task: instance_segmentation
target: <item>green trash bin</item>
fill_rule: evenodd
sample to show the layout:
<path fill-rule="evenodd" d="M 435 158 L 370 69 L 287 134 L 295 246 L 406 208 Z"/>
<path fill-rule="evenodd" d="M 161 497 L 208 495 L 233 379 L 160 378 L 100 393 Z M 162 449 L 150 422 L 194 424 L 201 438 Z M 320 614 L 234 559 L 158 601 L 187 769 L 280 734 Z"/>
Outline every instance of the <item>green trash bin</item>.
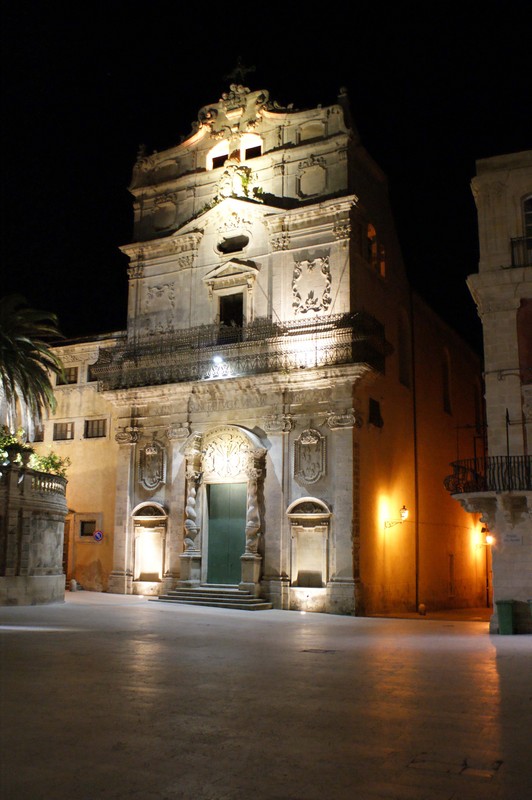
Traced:
<path fill-rule="evenodd" d="M 499 600 L 501 601 L 496 601 L 498 621 L 499 634 L 506 635 L 510 635 L 514 634 L 514 617 L 513 612 L 514 600 Z"/>

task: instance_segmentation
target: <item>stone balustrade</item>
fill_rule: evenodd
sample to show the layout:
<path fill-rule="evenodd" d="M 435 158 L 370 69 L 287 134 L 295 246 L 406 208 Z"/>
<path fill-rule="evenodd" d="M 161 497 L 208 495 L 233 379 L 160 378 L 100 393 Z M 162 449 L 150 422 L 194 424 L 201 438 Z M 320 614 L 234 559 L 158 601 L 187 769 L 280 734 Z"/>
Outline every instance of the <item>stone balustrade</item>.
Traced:
<path fill-rule="evenodd" d="M 64 597 L 65 583 L 62 560 L 63 555 L 64 522 L 67 511 L 65 492 L 67 482 L 65 478 L 12 465 L 1 467 L 0 490 L 0 605 L 30 605 L 62 601 Z"/>

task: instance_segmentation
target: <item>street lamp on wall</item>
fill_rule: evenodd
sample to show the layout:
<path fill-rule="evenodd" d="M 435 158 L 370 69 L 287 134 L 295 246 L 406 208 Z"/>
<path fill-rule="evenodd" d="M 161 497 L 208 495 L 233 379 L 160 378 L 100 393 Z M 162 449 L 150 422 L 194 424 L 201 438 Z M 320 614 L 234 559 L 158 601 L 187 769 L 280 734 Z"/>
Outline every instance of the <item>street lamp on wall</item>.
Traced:
<path fill-rule="evenodd" d="M 482 541 L 477 544 L 477 548 L 485 547 L 485 567 L 486 573 L 485 577 L 486 583 L 486 607 L 491 608 L 490 597 L 490 565 L 491 547 L 495 542 L 495 538 L 489 531 L 488 525 L 483 525 L 481 531 Z"/>
<path fill-rule="evenodd" d="M 478 546 L 484 546 L 488 547 L 494 544 L 495 540 L 494 535 L 490 534 L 489 530 L 487 526 L 483 526 L 481 529 L 481 533 L 483 537 L 483 541 L 480 542 Z"/>
<path fill-rule="evenodd" d="M 384 523 L 385 528 L 390 528 L 398 524 L 401 524 L 407 520 L 409 512 L 405 505 L 403 505 L 399 512 L 400 517 L 399 519 L 387 520 Z"/>

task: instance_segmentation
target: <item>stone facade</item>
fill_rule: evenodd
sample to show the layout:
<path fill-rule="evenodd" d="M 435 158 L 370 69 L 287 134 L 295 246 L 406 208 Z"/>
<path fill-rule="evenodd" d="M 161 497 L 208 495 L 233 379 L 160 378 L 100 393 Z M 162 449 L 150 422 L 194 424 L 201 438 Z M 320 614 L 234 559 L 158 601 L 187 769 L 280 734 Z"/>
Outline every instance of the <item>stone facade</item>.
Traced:
<path fill-rule="evenodd" d="M 489 455 L 487 483 L 482 492 L 466 492 L 458 497 L 468 510 L 479 513 L 496 540 L 492 546 L 494 601 L 513 601 L 517 630 L 532 632 L 532 608 L 529 603 L 532 593 L 532 460 L 530 453 L 532 433 L 532 151 L 483 159 L 477 162 L 477 174 L 471 183 L 478 211 L 480 254 L 479 273 L 468 277 L 468 285 L 477 305 L 483 328 L 484 343 L 488 457 Z M 496 632 L 499 626 L 496 610 L 490 628 Z"/>
<path fill-rule="evenodd" d="M 473 423 L 481 376 L 477 358 L 410 290 L 394 230 L 385 177 L 361 144 L 350 120 L 344 91 L 333 106 L 305 111 L 279 107 L 266 92 L 235 85 L 216 102 L 201 109 L 191 135 L 173 149 L 138 157 L 130 189 L 134 199 L 134 241 L 121 249 L 129 258 L 128 331 L 100 343 L 93 369 L 99 391 L 81 390 L 77 443 L 54 441 L 54 447 L 73 450 L 71 484 L 77 514 L 91 511 L 100 491 L 104 540 L 84 546 L 94 556 L 107 548 L 101 583 L 110 591 L 157 595 L 178 584 L 229 583 L 270 599 L 275 607 L 341 613 L 384 613 L 418 606 L 480 605 L 485 588 L 474 543 L 476 522 L 447 496 L 442 485 L 460 431 Z M 81 423 L 107 414 L 108 424 L 99 442 L 86 442 Z M 73 359 L 87 360 L 83 342 L 64 346 Z M 67 394 L 61 386 L 56 419 L 63 418 Z M 98 470 L 90 469 L 87 450 L 98 447 Z M 223 531 L 236 535 L 235 551 L 220 553 L 230 543 Z M 407 504 L 409 519 L 395 523 L 400 508 Z M 460 438 L 462 453 L 471 447 L 471 438 Z M 86 569 L 85 587 L 95 588 Z M 71 574 L 80 574 L 74 557 Z M 443 386 L 442 363 L 449 381 Z"/>

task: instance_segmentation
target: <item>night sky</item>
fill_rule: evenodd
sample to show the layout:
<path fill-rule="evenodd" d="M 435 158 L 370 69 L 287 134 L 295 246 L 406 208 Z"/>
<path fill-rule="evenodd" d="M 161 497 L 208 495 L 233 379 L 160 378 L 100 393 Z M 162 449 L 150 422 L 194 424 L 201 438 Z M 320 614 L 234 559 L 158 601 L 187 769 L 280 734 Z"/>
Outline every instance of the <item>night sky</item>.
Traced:
<path fill-rule="evenodd" d="M 531 2 L 381 2 L 324 4 L 330 15 L 323 19 L 309 4 L 220 4 L 215 7 L 153 1 L 142 6 L 129 2 L 58 3 L 4 2 L 2 26 L 2 129 L 2 294 L 21 292 L 32 306 L 55 311 L 67 337 L 124 329 L 126 321 L 127 261 L 117 246 L 132 240 L 132 199 L 127 190 L 139 144 L 146 144 L 147 153 L 173 146 L 188 134 L 201 106 L 218 100 L 238 59 L 255 69 L 244 82 L 253 89 L 268 88 L 272 99 L 301 109 L 335 102 L 341 85 L 348 88 L 353 117 L 366 148 L 388 176 L 397 229 L 410 281 L 429 304 L 478 348 L 481 328 L 464 279 L 478 268 L 477 218 L 470 187 L 476 159 L 532 148 L 532 105 L 530 75 L 532 21 Z"/>

